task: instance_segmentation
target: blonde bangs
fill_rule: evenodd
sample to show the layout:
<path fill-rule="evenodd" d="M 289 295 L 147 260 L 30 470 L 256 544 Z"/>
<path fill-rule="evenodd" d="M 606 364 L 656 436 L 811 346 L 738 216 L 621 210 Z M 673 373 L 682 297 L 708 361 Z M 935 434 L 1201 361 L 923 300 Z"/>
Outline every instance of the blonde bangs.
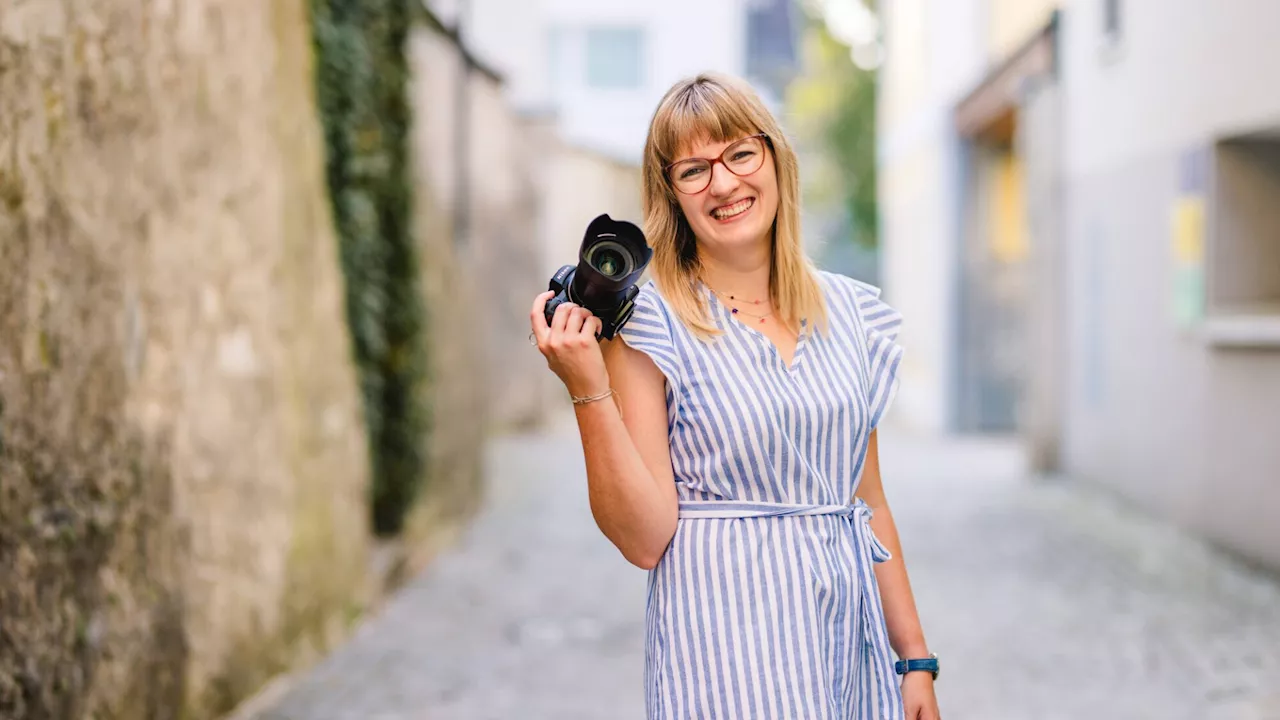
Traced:
<path fill-rule="evenodd" d="M 653 123 L 653 146 L 664 166 L 680 159 L 688 145 L 704 140 L 712 142 L 726 142 L 733 138 L 763 131 L 757 118 L 753 118 L 750 109 L 719 88 L 708 85 L 695 85 L 687 92 L 676 96 L 656 114 Z"/>
<path fill-rule="evenodd" d="M 716 74 L 704 74 L 677 83 L 665 95 L 654 114 L 645 147 L 642 174 L 644 197 L 644 232 L 655 253 L 650 266 L 652 278 L 672 310 L 694 334 L 706 340 L 722 332 L 710 316 L 706 298 L 697 290 L 701 268 L 692 231 L 680 210 L 678 200 L 666 177 L 664 168 L 699 141 L 726 142 L 741 136 L 767 133 L 778 179 L 779 203 L 774 229 L 770 292 L 778 320 L 795 330 L 805 318 L 809 329 L 826 329 L 826 305 L 814 266 L 803 253 L 800 231 L 799 174 L 796 153 L 771 113 L 751 88 L 736 79 Z"/>

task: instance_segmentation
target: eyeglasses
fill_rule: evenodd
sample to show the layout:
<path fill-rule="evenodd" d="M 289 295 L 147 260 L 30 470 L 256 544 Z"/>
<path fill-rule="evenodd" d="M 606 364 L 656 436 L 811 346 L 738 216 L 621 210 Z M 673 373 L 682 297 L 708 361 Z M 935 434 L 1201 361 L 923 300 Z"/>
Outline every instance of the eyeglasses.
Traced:
<path fill-rule="evenodd" d="M 674 189 L 685 194 L 696 194 L 707 188 L 711 181 L 713 168 L 716 163 L 721 163 L 734 174 L 741 177 L 749 175 L 759 170 L 763 163 L 768 135 L 763 133 L 741 139 L 727 147 L 720 157 L 713 159 L 694 158 L 681 160 L 666 166 L 664 170 Z"/>

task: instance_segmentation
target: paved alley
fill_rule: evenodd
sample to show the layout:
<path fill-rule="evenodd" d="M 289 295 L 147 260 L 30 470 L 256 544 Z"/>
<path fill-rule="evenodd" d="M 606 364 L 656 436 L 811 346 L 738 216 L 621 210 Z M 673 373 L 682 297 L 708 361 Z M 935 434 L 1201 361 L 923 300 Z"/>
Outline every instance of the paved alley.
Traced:
<path fill-rule="evenodd" d="M 1280 587 L 1169 528 L 1136 520 L 1103 498 L 1073 487 L 1026 480 L 1017 449 L 998 441 L 926 442 L 885 433 L 881 460 L 928 638 L 944 662 L 938 688 L 945 720 L 1280 720 Z M 582 463 L 575 430 L 569 427 L 546 436 L 506 438 L 491 446 L 489 507 L 454 548 L 366 623 L 349 644 L 300 680 L 253 720 L 643 720 L 641 680 L 645 573 L 628 565 L 596 530 L 587 507 Z"/>

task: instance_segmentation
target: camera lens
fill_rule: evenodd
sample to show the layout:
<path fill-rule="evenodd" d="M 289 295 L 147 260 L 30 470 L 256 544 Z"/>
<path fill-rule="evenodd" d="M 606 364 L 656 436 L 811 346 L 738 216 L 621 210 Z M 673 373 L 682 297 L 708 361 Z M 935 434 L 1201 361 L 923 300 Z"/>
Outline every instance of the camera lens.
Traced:
<path fill-rule="evenodd" d="M 601 214 L 589 224 L 578 252 L 577 264 L 561 266 L 547 286 L 555 294 L 546 304 L 545 312 L 548 323 L 552 321 L 556 306 L 568 300 L 591 311 L 601 322 L 600 339 L 610 339 L 628 321 L 634 308 L 634 301 L 639 291 L 636 283 L 651 260 L 653 253 L 646 241 L 642 230 L 633 223 L 613 220 L 608 214 Z"/>
<path fill-rule="evenodd" d="M 587 259 L 590 265 L 602 274 L 611 278 L 623 277 L 631 272 L 631 255 L 622 246 L 615 242 L 607 241 L 599 244 L 592 248 Z"/>

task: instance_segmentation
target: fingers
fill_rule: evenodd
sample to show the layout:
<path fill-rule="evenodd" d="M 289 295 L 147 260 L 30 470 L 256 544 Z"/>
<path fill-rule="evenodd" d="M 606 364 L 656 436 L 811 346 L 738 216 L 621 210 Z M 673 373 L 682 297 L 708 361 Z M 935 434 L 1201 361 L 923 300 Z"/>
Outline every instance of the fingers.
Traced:
<path fill-rule="evenodd" d="M 576 335 L 582 333 L 586 321 L 594 317 L 590 311 L 580 306 L 575 306 L 567 320 L 565 329 L 566 333 Z"/>
<path fill-rule="evenodd" d="M 557 308 L 552 320 L 551 327 L 553 334 L 569 336 L 577 335 L 582 333 L 586 322 L 595 317 L 591 311 L 574 303 L 564 303 Z"/>
<path fill-rule="evenodd" d="M 565 302 L 556 307 L 549 325 L 545 316 L 546 303 L 555 295 L 549 291 L 535 297 L 530 313 L 530 321 L 537 345 L 545 354 L 573 340 L 574 344 L 583 339 L 594 340 L 602 330 L 602 323 L 590 310 L 571 302 Z"/>
<path fill-rule="evenodd" d="M 564 333 L 571 313 L 578 306 L 569 302 L 565 302 L 558 306 L 554 313 L 550 327 L 553 335 L 559 335 Z"/>
<path fill-rule="evenodd" d="M 551 291 L 547 291 L 535 296 L 530 315 L 531 329 L 540 344 L 544 342 L 549 332 L 549 327 L 545 318 L 545 304 L 553 297 L 555 293 Z"/>

